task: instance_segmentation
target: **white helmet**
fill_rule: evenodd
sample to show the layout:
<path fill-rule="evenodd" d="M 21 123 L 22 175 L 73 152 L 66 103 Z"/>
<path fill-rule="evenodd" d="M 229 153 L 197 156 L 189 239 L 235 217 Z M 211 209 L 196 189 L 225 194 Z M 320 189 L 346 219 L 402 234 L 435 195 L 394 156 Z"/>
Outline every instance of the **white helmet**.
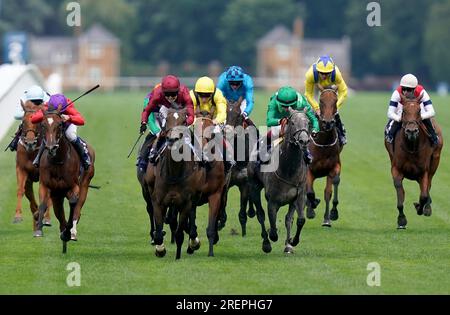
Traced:
<path fill-rule="evenodd" d="M 33 100 L 39 100 L 43 101 L 45 97 L 45 93 L 43 89 L 40 87 L 36 85 L 32 86 L 29 89 L 25 91 L 25 95 L 26 101 Z"/>
<path fill-rule="evenodd" d="M 412 74 L 406 74 L 401 78 L 400 85 L 403 87 L 412 88 L 416 88 L 418 84 L 418 79 Z"/>

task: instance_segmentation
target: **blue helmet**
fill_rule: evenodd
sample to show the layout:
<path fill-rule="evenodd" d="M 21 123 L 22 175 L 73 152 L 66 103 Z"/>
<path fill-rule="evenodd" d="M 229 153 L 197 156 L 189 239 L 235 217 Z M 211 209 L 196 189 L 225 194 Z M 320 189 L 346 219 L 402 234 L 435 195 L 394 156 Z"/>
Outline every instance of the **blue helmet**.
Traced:
<path fill-rule="evenodd" d="M 243 81 L 244 79 L 244 72 L 242 68 L 238 66 L 231 66 L 226 72 L 226 80 L 230 82 L 231 81 Z"/>

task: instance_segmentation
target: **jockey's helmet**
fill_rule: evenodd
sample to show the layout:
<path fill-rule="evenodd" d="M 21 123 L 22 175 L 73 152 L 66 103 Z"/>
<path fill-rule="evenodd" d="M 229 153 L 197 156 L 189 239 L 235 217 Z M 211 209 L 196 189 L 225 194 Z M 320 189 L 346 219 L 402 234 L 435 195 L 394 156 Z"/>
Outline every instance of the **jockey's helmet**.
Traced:
<path fill-rule="evenodd" d="M 240 82 L 244 80 L 244 72 L 242 68 L 238 66 L 231 66 L 226 72 L 226 80 L 229 82 Z"/>
<path fill-rule="evenodd" d="M 55 94 L 51 96 L 48 102 L 48 110 L 50 111 L 54 111 L 59 109 L 60 112 L 64 112 L 68 105 L 67 98 L 62 94 Z"/>
<path fill-rule="evenodd" d="M 163 93 L 164 92 L 177 92 L 179 91 L 180 83 L 179 79 L 176 76 L 172 75 L 168 75 L 163 78 L 161 84 Z"/>
<path fill-rule="evenodd" d="M 45 93 L 42 88 L 36 85 L 32 85 L 26 92 L 25 90 L 25 95 L 26 101 L 33 101 L 38 100 L 43 101 L 45 97 Z"/>
<path fill-rule="evenodd" d="M 322 55 L 324 56 L 320 56 L 318 60 L 316 62 L 316 68 L 318 72 L 323 73 L 330 73 L 334 70 L 335 66 L 335 64 L 332 58 L 327 55 Z"/>
<path fill-rule="evenodd" d="M 297 91 L 293 88 L 289 86 L 284 86 L 286 87 L 281 87 L 278 91 L 276 95 L 276 101 L 279 109 L 283 111 L 283 108 L 290 107 L 296 104 L 298 100 L 298 95 Z"/>
<path fill-rule="evenodd" d="M 194 91 L 197 93 L 203 93 L 210 94 L 214 93 L 215 89 L 215 85 L 213 80 L 210 78 L 205 76 L 198 79 L 195 84 Z"/>
<path fill-rule="evenodd" d="M 416 88 L 418 84 L 418 80 L 417 77 L 412 74 L 406 74 L 401 78 L 400 85 L 403 87 L 415 89 Z"/>

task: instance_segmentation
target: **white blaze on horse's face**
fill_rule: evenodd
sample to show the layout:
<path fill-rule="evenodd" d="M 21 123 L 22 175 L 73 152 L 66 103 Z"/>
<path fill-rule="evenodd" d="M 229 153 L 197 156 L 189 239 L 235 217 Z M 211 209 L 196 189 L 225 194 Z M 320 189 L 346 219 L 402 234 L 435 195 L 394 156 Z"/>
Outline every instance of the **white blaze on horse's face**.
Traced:
<path fill-rule="evenodd" d="M 180 118 L 179 117 L 178 113 L 174 113 L 174 118 L 176 119 Z"/>
<path fill-rule="evenodd" d="M 54 121 L 53 118 L 49 117 L 48 119 L 47 117 L 47 121 L 50 126 L 52 125 Z"/>

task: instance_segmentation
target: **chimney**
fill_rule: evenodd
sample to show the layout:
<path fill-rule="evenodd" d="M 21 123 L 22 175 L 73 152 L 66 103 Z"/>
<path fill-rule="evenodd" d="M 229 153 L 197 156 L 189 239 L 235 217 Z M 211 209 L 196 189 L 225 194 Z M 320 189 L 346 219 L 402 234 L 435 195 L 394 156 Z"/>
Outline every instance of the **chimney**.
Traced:
<path fill-rule="evenodd" d="M 298 17 L 294 20 L 293 27 L 293 31 L 294 35 L 297 39 L 302 40 L 304 37 L 304 27 L 303 20 L 299 17 Z"/>

